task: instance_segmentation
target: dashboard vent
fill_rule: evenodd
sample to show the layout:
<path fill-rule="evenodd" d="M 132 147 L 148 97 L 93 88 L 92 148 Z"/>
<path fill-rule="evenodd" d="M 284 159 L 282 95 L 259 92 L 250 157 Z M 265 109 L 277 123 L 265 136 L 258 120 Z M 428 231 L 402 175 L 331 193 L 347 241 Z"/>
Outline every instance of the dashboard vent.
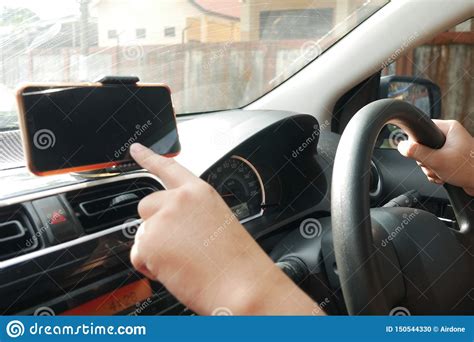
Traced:
<path fill-rule="evenodd" d="M 26 212 L 25 208 L 21 205 L 15 205 L 0 209 L 0 260 L 8 259 L 20 255 L 24 254 L 37 248 L 39 244 L 38 239 L 34 233 L 33 227 L 30 219 Z"/>
<path fill-rule="evenodd" d="M 369 194 L 372 200 L 378 199 L 382 191 L 382 181 L 380 173 L 376 165 L 372 160 L 371 162 L 370 173 L 370 177 Z"/>
<path fill-rule="evenodd" d="M 151 178 L 139 178 L 99 185 L 66 193 L 66 199 L 67 199 L 86 233 L 92 233 L 122 224 L 129 220 L 138 218 L 137 207 L 139 201 L 146 196 L 162 188 L 160 184 Z"/>

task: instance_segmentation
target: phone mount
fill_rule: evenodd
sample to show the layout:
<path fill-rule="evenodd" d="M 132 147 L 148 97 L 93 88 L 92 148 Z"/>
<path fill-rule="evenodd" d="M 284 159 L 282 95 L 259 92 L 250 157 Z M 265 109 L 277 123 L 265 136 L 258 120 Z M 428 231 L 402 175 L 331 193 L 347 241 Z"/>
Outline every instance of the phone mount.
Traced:
<path fill-rule="evenodd" d="M 139 165 L 132 161 L 124 163 L 108 168 L 99 169 L 95 170 L 79 172 L 71 173 L 73 177 L 90 179 L 103 178 L 117 176 L 124 173 L 134 171 L 141 169 Z M 134 86 L 140 81 L 138 76 L 102 76 L 93 82 L 97 83 L 101 83 L 104 85 L 113 85 Z"/>
<path fill-rule="evenodd" d="M 117 176 L 126 173 L 143 169 L 139 165 L 132 161 L 118 165 L 112 167 L 88 171 L 78 172 L 71 173 L 72 176 L 83 179 L 89 179 L 104 178 Z"/>
<path fill-rule="evenodd" d="M 102 76 L 100 77 L 93 82 L 97 83 L 101 83 L 105 85 L 128 85 L 132 86 L 139 82 L 140 80 L 138 76 Z"/>

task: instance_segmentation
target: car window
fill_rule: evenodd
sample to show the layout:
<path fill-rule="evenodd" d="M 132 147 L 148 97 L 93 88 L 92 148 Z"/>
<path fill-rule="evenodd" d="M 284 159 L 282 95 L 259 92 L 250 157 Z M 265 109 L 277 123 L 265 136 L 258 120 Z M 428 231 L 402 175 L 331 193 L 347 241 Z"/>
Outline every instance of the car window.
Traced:
<path fill-rule="evenodd" d="M 442 119 L 455 119 L 462 123 L 470 133 L 474 135 L 474 90 L 474 19 L 470 19 L 444 32 L 440 33 L 431 40 L 420 46 L 405 52 L 398 59 L 383 70 L 381 75 L 413 76 L 430 80 L 440 86 L 442 99 Z M 416 87 L 412 87 L 418 101 L 416 105 L 422 109 L 427 106 L 421 101 L 427 98 L 420 91 L 416 92 Z M 425 113 L 430 111 L 425 108 Z M 400 89 L 392 89 L 397 92 Z"/>
<path fill-rule="evenodd" d="M 301 0 L 290 1 L 282 0 L 86 0 L 1 0 L 0 8 L 0 129 L 17 128 L 16 113 L 13 92 L 20 82 L 91 81 L 103 75 L 138 75 L 142 81 L 166 83 L 171 87 L 177 114 L 229 109 L 243 106 L 258 98 L 290 77 L 385 4 L 388 0 L 349 0 L 345 1 Z"/>

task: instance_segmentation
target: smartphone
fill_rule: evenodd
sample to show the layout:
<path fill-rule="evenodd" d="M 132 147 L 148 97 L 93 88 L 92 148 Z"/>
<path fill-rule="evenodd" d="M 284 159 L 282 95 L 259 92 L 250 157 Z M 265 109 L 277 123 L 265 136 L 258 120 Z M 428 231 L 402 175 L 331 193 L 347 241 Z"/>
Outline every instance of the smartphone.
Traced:
<path fill-rule="evenodd" d="M 81 83 L 77 84 L 26 84 L 16 91 L 19 113 L 19 119 L 27 165 L 31 172 L 40 176 L 63 173 L 87 171 L 110 168 L 115 166 L 126 165 L 132 161 L 129 152 L 130 145 L 137 142 L 152 149 L 156 153 L 169 157 L 176 156 L 180 151 L 180 146 L 175 115 L 173 108 L 170 89 L 166 85 L 141 83 L 125 84 Z"/>

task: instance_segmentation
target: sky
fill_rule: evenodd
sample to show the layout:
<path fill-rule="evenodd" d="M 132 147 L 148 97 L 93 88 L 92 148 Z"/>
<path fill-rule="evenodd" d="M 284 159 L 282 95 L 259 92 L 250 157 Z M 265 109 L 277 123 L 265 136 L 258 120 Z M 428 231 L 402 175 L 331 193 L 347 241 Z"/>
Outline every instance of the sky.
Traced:
<path fill-rule="evenodd" d="M 13 8 L 24 7 L 29 9 L 36 13 L 41 19 L 49 19 L 56 18 L 79 12 L 78 11 L 79 6 L 77 0 L 0 0 L 0 7 L 9 7 Z"/>

